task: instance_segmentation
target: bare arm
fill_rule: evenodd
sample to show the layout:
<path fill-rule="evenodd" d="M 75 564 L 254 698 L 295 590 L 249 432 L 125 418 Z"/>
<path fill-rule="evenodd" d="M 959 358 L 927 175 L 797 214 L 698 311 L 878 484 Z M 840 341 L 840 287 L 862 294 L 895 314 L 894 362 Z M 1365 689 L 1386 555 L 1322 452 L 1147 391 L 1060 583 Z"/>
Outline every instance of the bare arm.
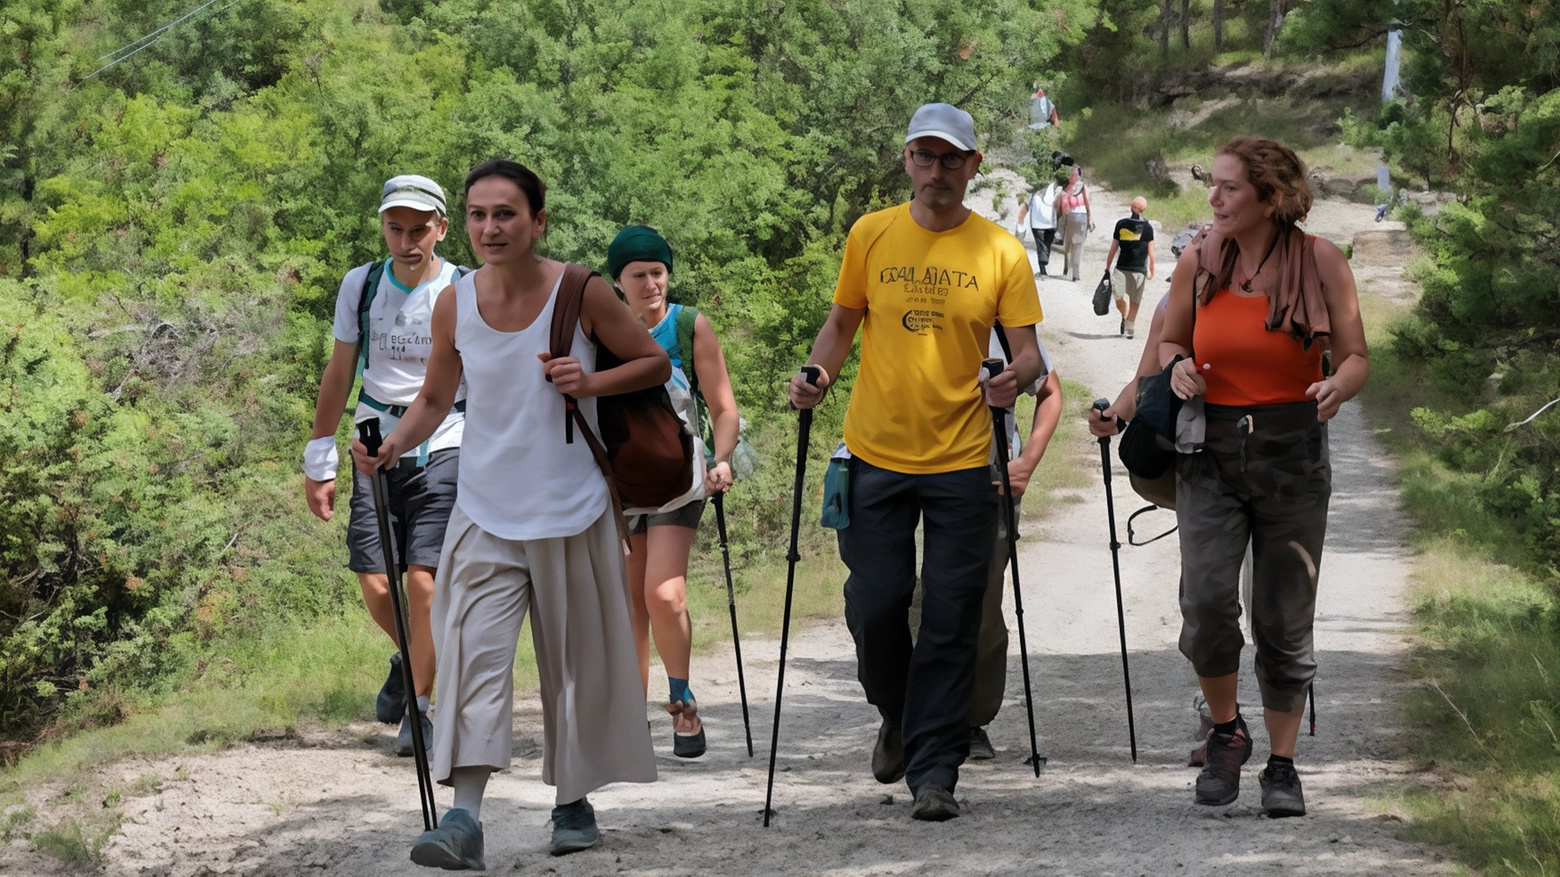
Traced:
<path fill-rule="evenodd" d="M 1369 379 L 1368 352 L 1354 278 L 1343 253 L 1332 243 L 1317 238 L 1316 255 L 1332 333 L 1331 348 L 1335 369 L 1333 376 L 1311 385 L 1305 394 L 1318 402 L 1318 418 L 1324 422 L 1336 414 L 1342 404 L 1355 396 Z"/>
<path fill-rule="evenodd" d="M 1105 272 L 1109 273 L 1118 251 L 1119 243 L 1113 235 L 1110 247 L 1109 248 L 1105 265 Z"/>
<path fill-rule="evenodd" d="M 823 371 L 816 386 L 808 384 L 799 373 L 791 378 L 788 390 L 792 405 L 800 409 L 815 407 L 822 398 L 824 392 L 837 377 L 866 313 L 865 309 L 848 308 L 836 302 L 819 333 L 806 364 L 819 366 Z"/>
<path fill-rule="evenodd" d="M 1020 207 L 1015 221 L 1017 225 L 1021 226 L 1028 214 L 1029 206 L 1028 200 L 1026 200 Z"/>
<path fill-rule="evenodd" d="M 1156 268 L 1155 259 L 1155 250 L 1154 241 L 1150 240 L 1147 245 L 1148 265 L 1147 279 L 1152 280 L 1154 277 Z"/>
<path fill-rule="evenodd" d="M 619 299 L 605 280 L 598 276 L 590 279 L 585 288 L 580 320 L 583 331 L 604 345 L 623 362 L 614 368 L 585 374 L 574 356 L 546 361 L 543 366 L 558 391 L 578 398 L 621 394 L 664 383 L 671 375 L 670 360 L 625 303 Z"/>
<path fill-rule="evenodd" d="M 1000 408 L 1010 408 L 1015 404 L 1019 388 L 1031 385 L 1040 377 L 1041 360 L 1038 342 L 1034 325 L 1004 327 L 1012 353 L 1011 365 L 986 384 L 987 401 L 990 406 Z"/>
<path fill-rule="evenodd" d="M 460 355 L 454 345 L 456 296 L 451 285 L 439 295 L 434 308 L 431 329 L 433 344 L 422 388 L 390 434 L 384 437 L 378 456 L 370 458 L 360 440 L 353 439 L 352 450 L 358 470 L 371 474 L 385 461 L 395 461 L 405 452 L 428 439 L 448 415 L 455 402 L 463 367 Z"/>
<path fill-rule="evenodd" d="M 336 340 L 331 357 L 322 375 L 310 441 L 334 436 L 349 396 L 354 376 L 357 345 Z M 331 477 L 317 481 L 304 474 L 304 489 L 307 507 L 316 516 L 327 521 L 332 518 L 335 498 L 334 472 Z"/>
<path fill-rule="evenodd" d="M 1172 277 L 1163 335 L 1158 346 L 1158 356 L 1160 367 L 1168 364 L 1177 355 L 1190 356 L 1191 350 L 1195 307 L 1193 283 L 1200 253 L 1198 248 L 1188 248 L 1179 259 Z M 1205 391 L 1206 385 L 1191 359 L 1184 359 L 1171 373 L 1171 389 L 1184 400 Z"/>
<path fill-rule="evenodd" d="M 1061 385 L 1057 373 L 1052 371 L 1043 381 L 1037 393 L 1033 422 L 1029 437 L 1019 456 L 1009 462 L 1009 480 L 1014 496 L 1021 496 L 1027 488 L 1029 481 L 1042 458 L 1059 423 L 1063 405 Z"/>
<path fill-rule="evenodd" d="M 714 456 L 706 482 L 706 488 L 722 490 L 731 483 L 732 477 L 729 467 L 739 434 L 740 417 L 722 349 L 713 328 L 703 314 L 698 314 L 694 325 L 693 340 L 693 356 L 700 384 L 700 391 L 709 410 L 714 440 Z M 714 469 L 723 465 L 728 468 L 722 479 Z M 712 479 L 718 482 L 712 485 Z"/>

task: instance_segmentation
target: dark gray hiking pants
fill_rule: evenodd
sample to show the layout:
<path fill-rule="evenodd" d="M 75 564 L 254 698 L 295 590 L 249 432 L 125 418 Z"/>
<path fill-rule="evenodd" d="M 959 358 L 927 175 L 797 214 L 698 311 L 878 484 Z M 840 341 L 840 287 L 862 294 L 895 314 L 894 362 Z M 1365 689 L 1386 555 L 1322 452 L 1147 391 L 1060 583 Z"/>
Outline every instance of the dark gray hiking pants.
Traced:
<path fill-rule="evenodd" d="M 967 719 L 974 685 L 977 640 L 997 525 L 998 497 L 989 466 L 925 476 L 897 473 L 854 458 L 850 464 L 850 525 L 837 533 L 841 557 L 850 571 L 844 590 L 846 620 L 856 644 L 859 678 L 868 700 L 888 722 L 901 728 L 906 761 L 906 780 L 913 793 L 929 783 L 953 791 L 959 768 L 968 755 L 970 735 Z M 918 635 L 912 645 L 908 616 L 915 584 L 915 532 L 918 521 L 923 524 L 922 613 Z"/>
<path fill-rule="evenodd" d="M 1244 639 L 1240 629 L 1240 568 L 1249 541 L 1253 555 L 1253 586 L 1250 605 L 1257 679 L 1264 707 L 1283 712 L 1301 708 L 1315 671 L 1313 629 L 1318 578 L 1331 488 L 1326 426 L 1317 422 L 1315 402 L 1243 408 L 1207 405 L 1207 441 L 1203 452 L 1179 455 L 1176 503 L 1183 572 L 1181 600 L 1183 626 L 1178 645 L 1201 677 L 1221 677 L 1238 671 Z M 1249 431 L 1239 424 L 1248 413 L 1251 417 Z"/>

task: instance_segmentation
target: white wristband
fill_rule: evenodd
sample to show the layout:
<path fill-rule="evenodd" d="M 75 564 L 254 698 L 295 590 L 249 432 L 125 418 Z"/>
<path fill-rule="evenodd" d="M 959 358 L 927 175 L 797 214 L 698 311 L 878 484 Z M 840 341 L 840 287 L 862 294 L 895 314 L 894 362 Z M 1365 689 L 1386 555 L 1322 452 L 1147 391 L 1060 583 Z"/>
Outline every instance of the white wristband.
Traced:
<path fill-rule="evenodd" d="M 303 469 L 306 477 L 318 482 L 335 480 L 339 463 L 338 451 L 335 436 L 325 436 L 308 441 L 303 457 Z"/>

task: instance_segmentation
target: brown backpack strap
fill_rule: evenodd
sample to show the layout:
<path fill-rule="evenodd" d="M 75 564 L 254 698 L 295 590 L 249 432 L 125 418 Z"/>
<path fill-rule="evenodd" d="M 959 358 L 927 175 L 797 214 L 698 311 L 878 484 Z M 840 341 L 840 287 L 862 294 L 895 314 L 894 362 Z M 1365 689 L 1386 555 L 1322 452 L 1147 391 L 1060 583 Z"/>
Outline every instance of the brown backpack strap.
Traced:
<path fill-rule="evenodd" d="M 585 266 L 566 262 L 559 286 L 550 328 L 549 351 L 553 358 L 570 356 L 576 326 L 579 321 L 585 289 L 590 279 L 599 275 Z M 566 411 L 566 443 L 572 443 L 576 424 L 592 453 L 607 483 L 615 520 L 622 540 L 628 542 L 618 487 L 612 471 L 607 450 L 586 421 L 575 397 L 563 395 Z"/>

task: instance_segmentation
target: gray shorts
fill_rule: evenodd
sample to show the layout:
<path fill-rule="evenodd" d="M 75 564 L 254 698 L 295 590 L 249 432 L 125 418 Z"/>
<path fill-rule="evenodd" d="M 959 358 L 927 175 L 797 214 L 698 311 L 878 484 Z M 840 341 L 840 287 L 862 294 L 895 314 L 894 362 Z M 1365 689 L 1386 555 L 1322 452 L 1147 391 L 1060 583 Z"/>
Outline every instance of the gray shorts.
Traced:
<path fill-rule="evenodd" d="M 1146 274 L 1134 271 L 1116 270 L 1113 274 L 1113 294 L 1116 301 L 1127 300 L 1134 305 L 1140 304 L 1147 282 Z"/>
<path fill-rule="evenodd" d="M 386 471 L 392 532 L 398 545 L 406 546 L 403 564 L 437 568 L 448 522 L 455 502 L 459 455 L 458 447 L 432 452 L 424 468 L 417 468 L 414 458 L 403 458 L 399 465 Z M 354 486 L 350 504 L 350 518 L 348 534 L 349 570 L 360 573 L 385 573 L 370 478 L 354 468 Z"/>
<path fill-rule="evenodd" d="M 668 512 L 653 514 L 649 513 L 626 515 L 626 522 L 630 534 L 644 534 L 650 526 L 679 526 L 691 529 L 697 529 L 707 500 L 700 498 Z"/>

